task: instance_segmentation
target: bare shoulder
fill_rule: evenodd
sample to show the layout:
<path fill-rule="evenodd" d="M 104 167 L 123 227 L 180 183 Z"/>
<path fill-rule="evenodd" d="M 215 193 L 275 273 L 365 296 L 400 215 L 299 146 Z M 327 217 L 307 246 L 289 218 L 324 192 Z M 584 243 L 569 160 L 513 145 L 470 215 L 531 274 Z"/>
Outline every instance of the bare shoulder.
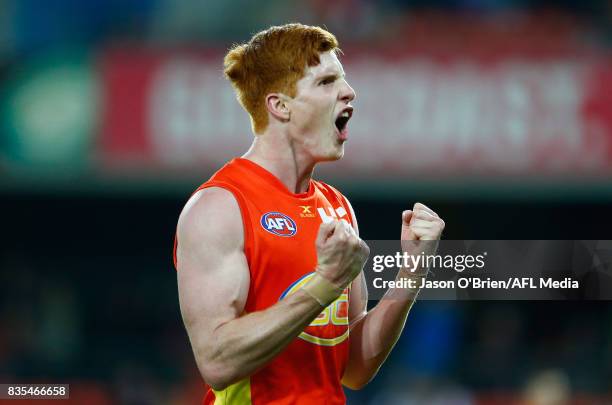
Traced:
<path fill-rule="evenodd" d="M 208 245 L 215 248 L 229 251 L 243 247 L 243 227 L 239 205 L 231 191 L 218 187 L 211 187 L 197 191 L 188 201 L 180 215 L 177 228 L 177 237 L 179 244 L 179 249 L 183 251 L 193 249 L 199 249 L 204 246 Z"/>
<path fill-rule="evenodd" d="M 177 278 L 180 304 L 182 316 L 191 339 L 206 339 L 215 327 L 236 317 L 244 310 L 250 281 L 248 266 L 243 247 L 243 227 L 239 205 L 233 194 L 226 189 L 210 187 L 196 192 L 189 200 L 180 215 L 177 230 Z"/>

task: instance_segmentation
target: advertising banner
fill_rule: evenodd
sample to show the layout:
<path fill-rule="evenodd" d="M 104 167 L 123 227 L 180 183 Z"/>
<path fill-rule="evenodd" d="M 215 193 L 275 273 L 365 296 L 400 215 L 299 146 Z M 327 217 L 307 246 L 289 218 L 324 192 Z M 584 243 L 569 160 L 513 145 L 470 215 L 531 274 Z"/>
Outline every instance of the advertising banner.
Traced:
<path fill-rule="evenodd" d="M 598 176 L 609 172 L 612 152 L 612 62 L 608 60 L 565 55 L 545 58 L 498 55 L 492 58 L 469 58 L 460 54 L 438 57 L 410 53 L 392 55 L 353 49 L 343 60 L 348 82 L 356 90 L 355 113 L 348 124 L 349 134 L 344 160 L 332 168 L 337 177 L 359 175 L 391 178 L 417 174 L 433 177 L 466 176 Z M 245 151 L 252 139 L 249 119 L 236 100 L 233 90 L 222 74 L 222 50 L 159 53 L 109 50 L 102 59 L 102 79 L 105 92 L 100 145 L 104 163 L 109 167 L 129 164 L 137 168 L 157 167 L 193 170 L 216 167 Z"/>

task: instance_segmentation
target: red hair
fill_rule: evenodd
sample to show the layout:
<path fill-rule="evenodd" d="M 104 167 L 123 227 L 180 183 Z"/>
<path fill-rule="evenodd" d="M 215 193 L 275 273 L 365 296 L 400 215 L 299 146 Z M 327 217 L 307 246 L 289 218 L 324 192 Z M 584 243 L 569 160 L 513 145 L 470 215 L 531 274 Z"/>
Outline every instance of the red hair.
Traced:
<path fill-rule="evenodd" d="M 265 104 L 265 96 L 272 92 L 281 92 L 293 98 L 296 93 L 296 83 L 304 76 L 306 67 L 313 66 L 320 64 L 319 53 L 338 50 L 338 43 L 334 35 L 319 27 L 294 23 L 281 26 L 273 26 L 254 35 L 248 43 L 233 46 L 224 58 L 224 74 L 229 79 L 236 91 L 238 100 L 245 110 L 250 114 L 253 131 L 257 134 L 262 133 L 268 125 L 268 114 Z"/>

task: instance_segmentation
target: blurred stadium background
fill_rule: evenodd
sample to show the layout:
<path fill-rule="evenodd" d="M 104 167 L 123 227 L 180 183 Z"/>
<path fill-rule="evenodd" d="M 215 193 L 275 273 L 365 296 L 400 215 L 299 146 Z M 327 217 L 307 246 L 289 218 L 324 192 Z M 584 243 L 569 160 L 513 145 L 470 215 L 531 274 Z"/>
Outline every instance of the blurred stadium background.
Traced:
<path fill-rule="evenodd" d="M 203 390 L 180 318 L 171 253 L 176 219 L 190 192 L 226 160 L 243 152 L 251 141 L 248 119 L 221 74 L 223 52 L 266 26 L 294 21 L 325 26 L 337 35 L 344 50 L 345 71 L 358 94 L 344 161 L 321 168 L 317 175 L 342 189 L 354 203 L 363 239 L 397 239 L 401 210 L 420 200 L 437 210 L 447 222 L 446 239 L 606 239 L 612 219 L 612 1 L 446 0 L 232 1 L 3 0 L 0 6 L 0 202 L 3 236 L 0 252 L 0 382 L 39 382 L 70 383 L 73 404 L 198 404 Z M 420 302 L 415 306 L 402 339 L 376 379 L 364 391 L 348 393 L 350 404 L 612 404 L 612 305 L 608 302 Z"/>

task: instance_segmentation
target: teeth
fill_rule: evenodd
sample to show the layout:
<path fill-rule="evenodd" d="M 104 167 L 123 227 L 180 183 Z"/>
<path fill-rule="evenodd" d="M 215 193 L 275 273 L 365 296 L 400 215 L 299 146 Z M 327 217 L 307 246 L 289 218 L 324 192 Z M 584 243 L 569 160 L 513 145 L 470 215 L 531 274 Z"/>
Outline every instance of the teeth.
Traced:
<path fill-rule="evenodd" d="M 346 111 L 344 112 L 339 116 L 346 118 L 348 118 L 349 117 L 349 113 L 350 112 Z"/>

